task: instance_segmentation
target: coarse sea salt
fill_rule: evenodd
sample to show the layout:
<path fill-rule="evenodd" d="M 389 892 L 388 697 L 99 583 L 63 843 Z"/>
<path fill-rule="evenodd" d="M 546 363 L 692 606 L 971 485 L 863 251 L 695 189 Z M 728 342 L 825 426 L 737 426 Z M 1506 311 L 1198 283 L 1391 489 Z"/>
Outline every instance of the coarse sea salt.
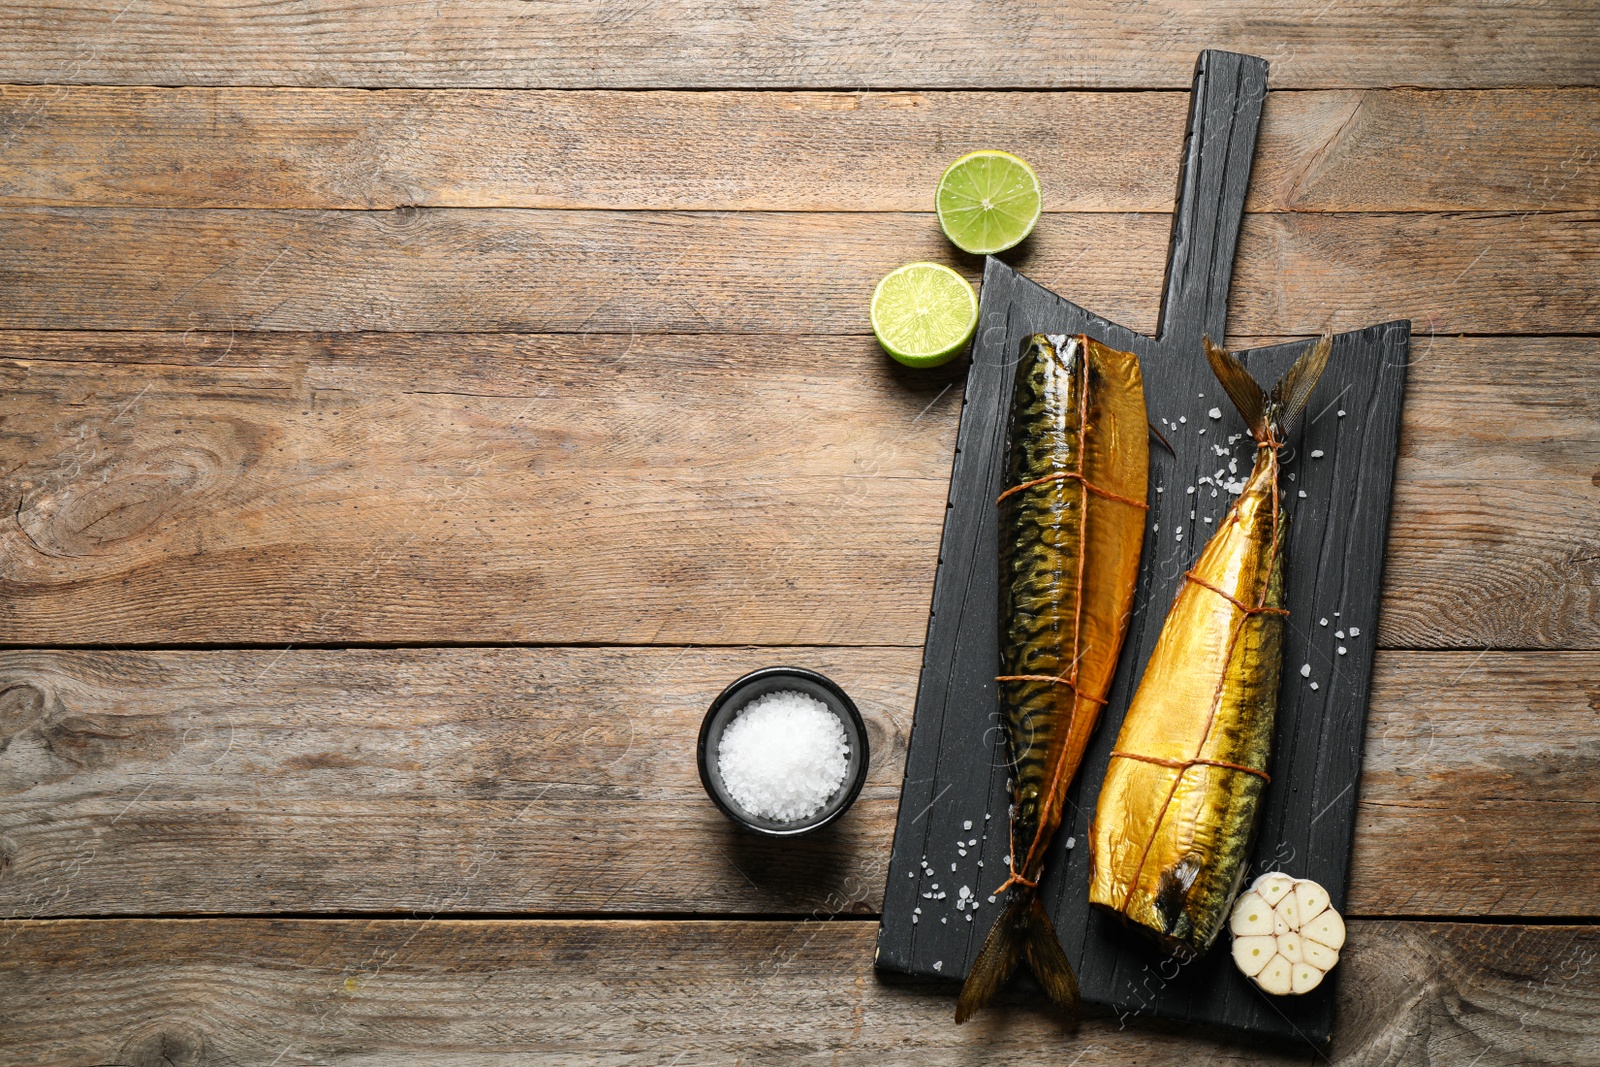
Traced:
<path fill-rule="evenodd" d="M 744 706 L 722 732 L 718 748 L 718 770 L 730 796 L 751 815 L 783 822 L 797 821 L 817 814 L 843 783 L 848 768 L 849 750 L 847 734 L 837 715 L 815 697 L 793 690 L 782 690 L 758 697 Z"/>

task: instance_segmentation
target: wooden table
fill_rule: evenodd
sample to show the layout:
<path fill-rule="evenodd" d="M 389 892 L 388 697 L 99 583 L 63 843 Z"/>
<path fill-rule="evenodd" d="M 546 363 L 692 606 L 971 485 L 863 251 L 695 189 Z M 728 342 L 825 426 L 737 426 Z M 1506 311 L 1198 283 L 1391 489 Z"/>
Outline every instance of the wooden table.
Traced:
<path fill-rule="evenodd" d="M 1322 1063 L 1309 1050 L 1251 1050 L 1210 1035 L 1099 1016 L 1073 1033 L 1025 998 L 956 1029 L 950 988 L 877 979 L 871 959 L 962 391 L 961 371 L 900 371 L 871 341 L 864 309 L 874 280 L 902 261 L 955 258 L 927 209 L 939 168 L 966 149 L 1004 146 L 1038 165 L 1050 214 L 1012 262 L 1038 280 L 1137 329 L 1154 323 L 1191 65 L 1206 45 L 1268 57 L 1272 82 L 1233 286 L 1230 326 L 1241 346 L 1409 316 L 1416 329 L 1357 832 L 1334 1061 L 1343 1064 L 1600 1064 L 1600 89 L 1600 10 L 1592 0 L 1159 2 L 691 5 L 60 0 L 6 6 L 0 46 L 0 424 L 5 472 L 0 544 L 0 1062 L 21 1064 L 696 1063 Z M 732 676 L 771 662 L 812 666 L 844 684 L 869 720 L 875 763 L 862 799 L 835 831 L 792 845 L 741 837 L 702 796 L 692 760 L 699 715 Z"/>

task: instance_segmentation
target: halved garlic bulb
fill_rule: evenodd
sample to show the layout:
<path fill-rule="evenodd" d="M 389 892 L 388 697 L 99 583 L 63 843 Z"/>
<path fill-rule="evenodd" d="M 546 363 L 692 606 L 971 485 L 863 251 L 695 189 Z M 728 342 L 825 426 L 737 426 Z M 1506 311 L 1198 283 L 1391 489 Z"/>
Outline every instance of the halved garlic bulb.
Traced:
<path fill-rule="evenodd" d="M 1343 920 L 1330 905 L 1327 890 L 1309 879 L 1296 879 L 1277 871 L 1260 876 L 1236 902 L 1230 918 L 1235 964 L 1263 990 L 1276 995 L 1301 994 L 1311 991 L 1337 962 L 1346 937 Z"/>

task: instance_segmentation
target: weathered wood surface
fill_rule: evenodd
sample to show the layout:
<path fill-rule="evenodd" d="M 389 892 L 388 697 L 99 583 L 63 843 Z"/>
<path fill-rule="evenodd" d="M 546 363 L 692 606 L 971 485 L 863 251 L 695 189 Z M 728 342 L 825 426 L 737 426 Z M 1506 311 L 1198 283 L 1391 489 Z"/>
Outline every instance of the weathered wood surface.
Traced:
<path fill-rule="evenodd" d="M 0 333 L 0 439 L 12 466 L 0 497 L 0 642 L 29 645 L 207 642 L 492 642 L 922 644 L 962 390 L 958 371 L 924 375 L 896 370 L 868 338 Z M 1414 344 L 1380 639 L 1386 647 L 1600 647 L 1600 399 L 1591 385 L 1598 342 L 1589 338 L 1421 339 Z"/>
<path fill-rule="evenodd" d="M 950 262 L 976 277 L 980 264 L 954 253 L 931 214 L 659 212 L 409 208 L 392 212 L 17 208 L 0 211 L 0 281 L 6 288 L 0 328 L 331 330 L 863 333 L 872 288 L 887 270 L 916 259 Z M 1417 333 L 1600 333 L 1600 216 L 1592 212 L 1389 214 L 1281 213 L 1248 216 L 1241 234 L 1227 328 L 1241 334 L 1314 333 L 1409 317 Z M 1060 214 L 1038 230 L 1012 264 L 1040 284 L 1137 331 L 1153 329 L 1171 220 L 1168 214 Z"/>
<path fill-rule="evenodd" d="M 33 923 L 1 930 L 0 1003 L 6 1004 L 7 1030 L 0 1063 L 45 1067 L 253 1064 L 355 1064 L 393 1058 L 445 1067 L 494 1061 L 586 1064 L 755 1063 L 952 1065 L 1069 1062 L 1082 1067 L 1154 1063 L 1387 1065 L 1428 1063 L 1488 1067 L 1591 1067 L 1600 1062 L 1600 934 L 1592 926 L 1507 926 L 1388 922 L 1353 922 L 1341 966 L 1340 1031 L 1329 1056 L 1308 1049 L 1254 1048 L 1105 1016 L 1088 1018 L 1076 1031 L 1020 996 L 960 1028 L 951 1024 L 952 984 L 880 981 L 871 974 L 872 924 L 851 921 L 674 923 L 643 921 L 107 921 Z"/>
<path fill-rule="evenodd" d="M 286 912 L 806 914 L 818 909 L 870 915 L 880 910 L 921 652 L 917 649 L 841 648 L 477 649 L 7 652 L 0 661 L 0 917 Z M 1591 859 L 1600 851 L 1600 750 L 1593 724 L 1600 697 L 1597 653 L 1379 652 L 1368 726 L 1348 911 L 1353 915 L 1578 916 L 1600 912 Z M 774 662 L 818 668 L 847 688 L 867 720 L 874 764 L 862 797 L 836 829 L 795 843 L 758 840 L 737 832 L 702 794 L 692 748 L 703 709 L 731 678 Z"/>
<path fill-rule="evenodd" d="M 1600 81 L 1600 39 L 1592 4 L 1579 0 L 1462 0 L 1404 5 L 1372 0 L 1330 5 L 1317 0 L 1171 0 L 1135 5 L 1099 0 L 1063 5 L 1044 0 L 1014 0 L 999 8 L 970 0 L 929 5 L 901 2 L 861 7 L 820 0 L 795 0 L 752 7 L 656 2 L 630 6 L 482 0 L 445 6 L 230 0 L 185 5 L 166 0 L 50 0 L 11 11 L 0 47 L 0 81 L 159 84 L 660 88 L 786 87 L 1187 88 L 1195 54 L 1205 47 L 1250 53 L 1271 61 L 1275 86 L 1290 87 L 1417 85 L 1473 86 L 1592 85 Z"/>
<path fill-rule="evenodd" d="M 1173 209 L 1172 180 L 1188 106 L 1188 93 L 868 92 L 361 91 L 120 87 L 0 86 L 0 205 L 281 208 L 512 207 L 537 208 L 927 212 L 942 167 L 965 151 L 1001 145 L 1035 163 L 1043 177 L 1046 211 L 1163 212 Z M 1600 206 L 1600 92 L 1589 90 L 1423 91 L 1272 92 L 1266 101 L 1248 211 L 1595 210 Z"/>

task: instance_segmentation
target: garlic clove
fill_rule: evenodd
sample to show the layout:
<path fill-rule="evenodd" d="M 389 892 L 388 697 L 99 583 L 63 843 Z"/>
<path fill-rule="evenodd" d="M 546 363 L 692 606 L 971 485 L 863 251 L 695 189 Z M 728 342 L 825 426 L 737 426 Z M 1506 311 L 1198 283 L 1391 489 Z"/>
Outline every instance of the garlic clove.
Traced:
<path fill-rule="evenodd" d="M 1230 930 L 1235 936 L 1269 935 L 1274 933 L 1273 913 L 1270 907 L 1257 893 L 1251 892 L 1243 895 L 1236 903 L 1230 920 Z"/>
<path fill-rule="evenodd" d="M 1274 934 L 1279 935 L 1287 934 L 1292 932 L 1296 929 L 1291 924 L 1288 916 L 1284 915 L 1280 909 L 1273 912 Z"/>
<path fill-rule="evenodd" d="M 1290 972 L 1290 993 L 1308 993 L 1322 984 L 1322 972 L 1307 963 L 1294 963 Z"/>
<path fill-rule="evenodd" d="M 1292 969 L 1295 965 L 1278 955 L 1274 955 L 1262 971 L 1255 976 L 1256 983 L 1267 993 L 1284 996 L 1292 991 Z"/>
<path fill-rule="evenodd" d="M 1292 963 L 1299 963 L 1303 961 L 1301 941 L 1298 935 L 1294 933 L 1286 933 L 1275 937 L 1277 952 Z"/>
<path fill-rule="evenodd" d="M 1258 893 L 1267 903 L 1269 907 L 1276 907 L 1281 899 L 1292 890 L 1294 881 L 1291 877 L 1280 872 L 1275 872 L 1263 876 L 1252 886 L 1252 891 Z"/>
<path fill-rule="evenodd" d="M 1338 962 L 1339 956 L 1338 951 L 1312 940 L 1307 939 L 1300 941 L 1300 950 L 1303 962 L 1311 965 L 1325 972 L 1331 969 Z"/>
<path fill-rule="evenodd" d="M 1245 936 L 1234 938 L 1232 947 L 1235 963 L 1247 977 L 1256 977 L 1276 953 L 1276 940 L 1270 936 Z"/>
<path fill-rule="evenodd" d="M 1302 926 L 1318 915 L 1329 906 L 1328 896 L 1321 886 L 1309 880 L 1298 880 L 1294 892 L 1297 913 Z"/>
<path fill-rule="evenodd" d="M 1298 930 L 1301 926 L 1299 911 L 1296 903 L 1297 899 L 1296 894 L 1290 893 L 1281 900 L 1274 909 L 1277 916 L 1281 917 L 1291 930 Z"/>
<path fill-rule="evenodd" d="M 1336 951 L 1344 946 L 1346 933 L 1344 922 L 1337 912 L 1330 908 L 1325 910 L 1301 930 L 1302 936 Z"/>
<path fill-rule="evenodd" d="M 1303 994 L 1311 991 L 1323 980 L 1324 972 L 1306 963 L 1292 964 L 1291 981 L 1291 991 L 1296 994 Z"/>

